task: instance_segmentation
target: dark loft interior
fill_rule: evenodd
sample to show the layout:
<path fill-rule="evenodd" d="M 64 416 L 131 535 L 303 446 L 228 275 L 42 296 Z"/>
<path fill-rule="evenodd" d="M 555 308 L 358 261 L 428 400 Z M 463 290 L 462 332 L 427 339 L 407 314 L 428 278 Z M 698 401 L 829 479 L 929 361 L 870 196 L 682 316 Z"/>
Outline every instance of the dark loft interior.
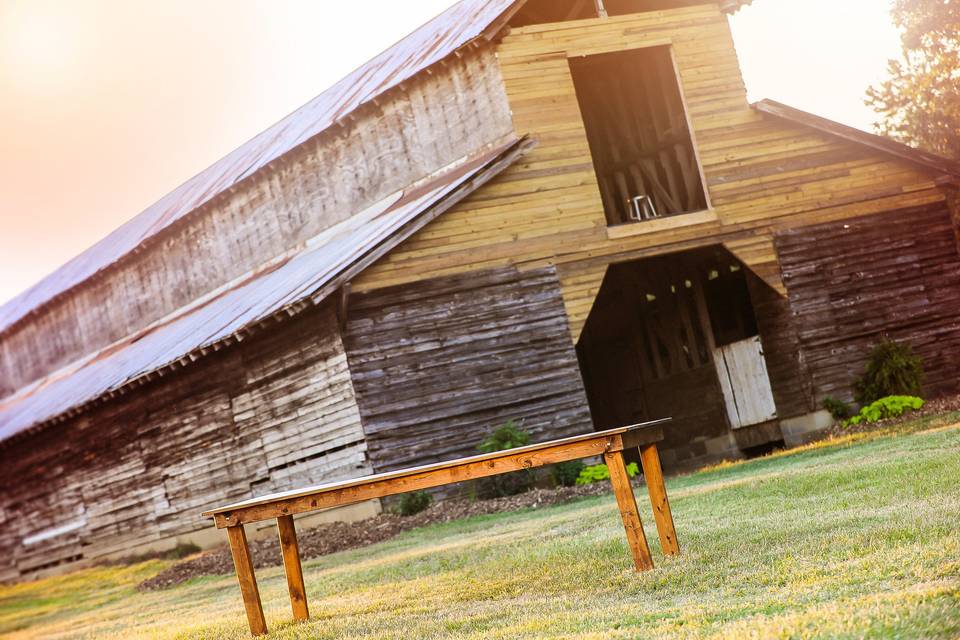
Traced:
<path fill-rule="evenodd" d="M 570 64 L 576 92 L 588 139 L 608 224 L 613 225 L 636 222 L 706 209 L 706 199 L 670 47 L 661 46 L 571 59 Z"/>
<path fill-rule="evenodd" d="M 614 16 L 651 11 L 674 9 L 681 7 L 702 4 L 704 0 L 535 0 L 529 0 L 510 21 L 511 26 L 516 27 L 599 17 L 601 6 L 608 16 Z"/>

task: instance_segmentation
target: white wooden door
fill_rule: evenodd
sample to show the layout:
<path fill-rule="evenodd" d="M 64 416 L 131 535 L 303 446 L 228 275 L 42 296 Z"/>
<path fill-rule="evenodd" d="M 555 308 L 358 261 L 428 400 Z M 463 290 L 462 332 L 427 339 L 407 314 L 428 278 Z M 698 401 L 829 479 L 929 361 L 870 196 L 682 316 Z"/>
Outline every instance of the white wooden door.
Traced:
<path fill-rule="evenodd" d="M 763 423 L 776 418 L 776 409 L 759 335 L 744 340 L 720 347 L 714 350 L 714 362 L 725 400 L 727 414 L 731 425 L 734 429 Z"/>

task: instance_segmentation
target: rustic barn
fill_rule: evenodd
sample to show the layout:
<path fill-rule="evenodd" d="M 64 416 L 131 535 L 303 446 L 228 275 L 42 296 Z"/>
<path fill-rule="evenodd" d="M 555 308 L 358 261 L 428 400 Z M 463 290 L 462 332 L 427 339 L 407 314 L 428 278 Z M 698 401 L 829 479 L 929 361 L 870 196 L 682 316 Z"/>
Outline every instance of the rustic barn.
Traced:
<path fill-rule="evenodd" d="M 804 439 L 825 424 L 821 404 L 826 395 L 847 399 L 870 346 L 884 333 L 914 345 L 926 364 L 929 395 L 956 391 L 960 358 L 960 265 L 957 199 L 960 167 L 950 161 L 771 102 L 748 104 L 726 16 L 748 2 L 725 0 L 464 0 L 179 188 L 0 309 L 0 580 L 15 580 L 188 540 L 208 542 L 201 508 L 315 482 L 346 478 L 469 454 L 492 427 L 515 419 L 539 440 L 672 415 L 662 456 L 668 471 Z M 355 518 L 375 513 L 379 505 L 371 503 L 322 517 Z"/>

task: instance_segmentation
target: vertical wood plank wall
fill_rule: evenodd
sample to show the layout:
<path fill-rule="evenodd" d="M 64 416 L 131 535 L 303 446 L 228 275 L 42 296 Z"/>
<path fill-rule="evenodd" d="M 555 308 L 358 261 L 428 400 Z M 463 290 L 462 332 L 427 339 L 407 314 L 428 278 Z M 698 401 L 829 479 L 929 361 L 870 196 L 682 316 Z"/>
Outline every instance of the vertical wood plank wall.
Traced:
<path fill-rule="evenodd" d="M 540 144 L 523 161 L 414 237 L 359 279 L 355 285 L 359 291 L 510 263 L 527 270 L 554 263 L 562 273 L 596 273 L 612 262 L 722 242 L 774 288 L 783 291 L 771 236 L 776 230 L 944 200 L 931 178 L 901 162 L 761 114 L 749 108 L 727 19 L 715 3 L 691 7 L 623 16 L 514 28 L 497 48 L 516 131 L 536 136 Z M 713 209 L 708 212 L 608 230 L 568 64 L 568 57 L 660 44 L 672 45 Z M 573 336 L 577 336 L 597 291 L 579 278 L 565 278 L 564 294 Z"/>
<path fill-rule="evenodd" d="M 852 381 L 861 374 L 871 347 L 883 333 L 912 345 L 924 361 L 928 394 L 956 392 L 960 387 L 960 259 L 949 210 L 942 202 L 839 222 L 821 224 L 782 233 L 776 239 L 800 345 L 810 372 L 818 407 L 826 395 L 850 400 Z"/>
<path fill-rule="evenodd" d="M 372 463 L 377 472 L 476 454 L 478 445 L 492 429 L 511 419 L 523 425 L 537 441 L 591 431 L 592 425 L 575 354 L 569 336 L 559 283 L 554 268 L 525 272 L 509 268 L 442 278 L 351 296 L 345 342 Z"/>
<path fill-rule="evenodd" d="M 106 555 L 138 552 L 147 544 L 210 527 L 198 514 L 212 504 L 241 499 L 311 483 L 369 474 L 364 437 L 335 316 L 329 305 L 285 324 L 282 330 L 255 337 L 80 416 L 5 447 L 0 484 L 0 580 L 7 580 L 67 561 L 89 561 Z M 24 539 L 72 522 L 81 524 L 76 530 L 26 545 Z"/>

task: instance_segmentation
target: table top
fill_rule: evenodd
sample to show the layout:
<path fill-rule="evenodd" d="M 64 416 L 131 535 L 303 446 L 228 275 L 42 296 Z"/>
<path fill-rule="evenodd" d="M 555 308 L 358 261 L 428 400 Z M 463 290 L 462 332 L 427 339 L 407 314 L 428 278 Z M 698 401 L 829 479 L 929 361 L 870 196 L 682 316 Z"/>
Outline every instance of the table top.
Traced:
<path fill-rule="evenodd" d="M 670 421 L 670 417 L 633 425 L 601 431 L 587 433 L 560 439 L 538 443 L 516 448 L 447 461 L 365 476 L 357 478 L 312 486 L 258 497 L 203 512 L 203 516 L 210 517 L 216 514 L 289 499 L 321 494 L 329 492 L 422 473 L 427 473 L 462 465 L 491 460 L 518 454 L 534 452 L 545 449 L 589 440 L 600 439 L 656 427 Z"/>

